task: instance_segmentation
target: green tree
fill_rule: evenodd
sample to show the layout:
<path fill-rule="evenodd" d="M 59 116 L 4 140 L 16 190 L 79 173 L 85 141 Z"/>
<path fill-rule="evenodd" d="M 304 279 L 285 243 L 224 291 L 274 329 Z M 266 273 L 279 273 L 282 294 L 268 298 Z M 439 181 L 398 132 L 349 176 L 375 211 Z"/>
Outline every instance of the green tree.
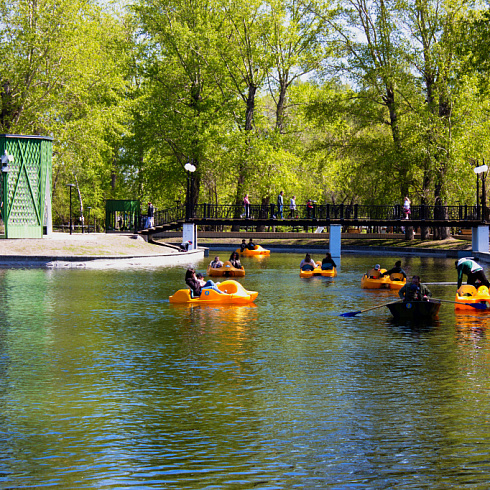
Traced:
<path fill-rule="evenodd" d="M 18 0 L 12 2 L 0 2 L 2 44 L 0 48 L 3 63 L 0 75 L 0 128 L 2 132 L 54 135 L 53 182 L 53 193 L 55 216 L 67 216 L 67 192 L 63 185 L 58 193 L 59 184 L 75 181 L 78 187 L 81 216 L 83 212 L 83 196 L 89 195 L 92 206 L 102 203 L 108 183 L 106 170 L 112 164 L 109 140 L 122 130 L 121 123 L 124 117 L 124 78 L 122 74 L 125 35 L 123 26 L 119 19 L 101 11 L 94 3 L 81 1 L 42 2 Z"/>
<path fill-rule="evenodd" d="M 212 48 L 216 42 L 215 36 L 219 31 L 217 7 L 213 1 L 176 0 L 164 3 L 152 0 L 144 0 L 135 5 L 134 10 L 142 31 L 138 61 L 135 65 L 135 77 L 139 80 L 136 90 L 137 110 L 135 131 L 146 144 L 138 149 L 146 192 L 166 196 L 166 202 L 182 195 L 185 189 L 184 164 L 191 160 L 196 167 L 193 202 L 198 200 L 202 181 L 209 182 L 208 174 L 216 168 L 216 150 L 229 125 L 226 118 L 229 98 L 225 91 L 217 89 L 222 75 L 216 68 L 215 54 Z"/>

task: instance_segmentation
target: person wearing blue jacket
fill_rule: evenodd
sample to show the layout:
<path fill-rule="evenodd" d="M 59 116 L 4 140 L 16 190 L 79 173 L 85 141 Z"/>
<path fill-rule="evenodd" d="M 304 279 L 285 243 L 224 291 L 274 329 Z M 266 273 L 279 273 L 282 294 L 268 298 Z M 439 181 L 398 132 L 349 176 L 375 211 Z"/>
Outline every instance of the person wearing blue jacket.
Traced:
<path fill-rule="evenodd" d="M 479 282 L 485 286 L 490 287 L 490 283 L 485 275 L 482 267 L 469 257 L 465 257 L 467 258 L 462 258 L 455 262 L 456 270 L 457 268 L 458 278 L 457 288 L 459 289 L 462 283 L 463 274 L 467 275 L 467 284 L 475 286 Z"/>

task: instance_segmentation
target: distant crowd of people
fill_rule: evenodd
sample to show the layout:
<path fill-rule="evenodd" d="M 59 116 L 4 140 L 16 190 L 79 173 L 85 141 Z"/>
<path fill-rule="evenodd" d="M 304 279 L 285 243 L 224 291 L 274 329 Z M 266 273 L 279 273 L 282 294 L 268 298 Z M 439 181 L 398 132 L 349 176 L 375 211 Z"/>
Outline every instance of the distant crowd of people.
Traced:
<path fill-rule="evenodd" d="M 279 192 L 276 203 L 270 205 L 271 214 L 273 219 L 284 219 L 285 214 L 285 202 L 284 191 Z M 146 228 L 152 228 L 155 226 L 154 221 L 155 210 L 154 205 L 148 201 L 147 216 L 144 224 Z M 296 196 L 292 195 L 289 199 L 289 212 L 286 216 L 291 219 L 300 217 L 296 202 Z M 316 201 L 311 199 L 307 199 L 305 204 L 306 208 L 306 216 L 308 219 L 315 218 L 315 213 Z M 243 199 L 244 212 L 240 217 L 252 218 L 251 205 L 249 194 L 246 194 Z M 404 219 L 409 219 L 411 212 L 411 201 L 407 195 L 404 200 L 402 208 Z M 269 207 L 267 205 L 267 214 L 269 211 Z"/>
<path fill-rule="evenodd" d="M 277 200 L 275 204 L 271 204 L 272 218 L 284 219 L 286 205 L 284 199 L 284 191 L 280 191 L 277 197 Z M 289 198 L 289 209 L 288 218 L 299 218 L 295 194 Z M 243 201 L 244 211 L 242 217 L 251 218 L 251 204 L 249 194 L 245 194 Z M 309 199 L 306 202 L 307 217 L 310 218 L 314 217 L 313 214 L 315 200 Z"/>
<path fill-rule="evenodd" d="M 279 192 L 276 203 L 270 205 L 272 216 L 271 218 L 284 219 L 285 211 L 284 190 Z M 289 200 L 289 213 L 287 217 L 291 219 L 300 217 L 299 214 L 296 202 L 296 197 L 294 194 Z M 251 204 L 249 194 L 246 194 L 243 200 L 244 212 L 241 216 L 248 219 L 252 217 L 251 208 Z M 315 213 L 316 201 L 307 198 L 306 204 L 306 216 L 308 219 L 315 218 Z M 409 219 L 411 214 L 411 201 L 408 196 L 406 196 L 402 205 L 403 219 Z"/>

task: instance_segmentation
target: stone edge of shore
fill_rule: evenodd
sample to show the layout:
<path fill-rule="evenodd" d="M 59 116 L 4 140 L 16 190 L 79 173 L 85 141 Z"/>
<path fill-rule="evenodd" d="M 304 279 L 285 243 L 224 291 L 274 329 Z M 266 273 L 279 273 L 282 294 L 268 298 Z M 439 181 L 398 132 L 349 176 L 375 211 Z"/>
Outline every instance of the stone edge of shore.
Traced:
<path fill-rule="evenodd" d="M 103 256 L 99 255 L 95 256 L 43 256 L 9 255 L 0 255 L 0 267 L 18 267 L 73 268 L 100 268 L 107 267 L 110 263 L 113 267 L 122 266 L 167 266 L 189 264 L 201 259 L 207 255 L 207 248 L 199 247 L 198 249 L 186 252 L 180 252 L 146 255 L 133 255 Z"/>

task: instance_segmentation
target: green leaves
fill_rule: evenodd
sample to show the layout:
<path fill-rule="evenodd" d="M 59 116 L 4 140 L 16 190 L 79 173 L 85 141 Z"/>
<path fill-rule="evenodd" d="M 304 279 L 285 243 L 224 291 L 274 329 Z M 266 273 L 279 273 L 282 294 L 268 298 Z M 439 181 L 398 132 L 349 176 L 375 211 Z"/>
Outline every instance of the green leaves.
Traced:
<path fill-rule="evenodd" d="M 399 2 L 351 0 L 332 3 L 322 0 L 240 0 L 233 2 L 222 0 L 139 0 L 127 11 L 115 12 L 84 0 L 0 2 L 2 67 L 0 71 L 0 131 L 54 135 L 54 193 L 60 217 L 67 203 L 63 184 L 74 181 L 78 186 L 83 206 L 100 207 L 106 197 L 151 199 L 160 209 L 184 201 L 186 189 L 185 163 L 191 160 L 196 166 L 196 201 L 225 203 L 240 202 L 247 191 L 254 203 L 275 199 L 280 189 L 297 196 L 298 203 L 307 201 L 395 203 L 408 192 L 414 202 L 441 199 L 448 202 L 465 199 L 468 185 L 473 186 L 470 158 L 481 159 L 487 155 L 489 137 L 488 41 L 487 12 L 472 10 L 463 0 Z"/>

